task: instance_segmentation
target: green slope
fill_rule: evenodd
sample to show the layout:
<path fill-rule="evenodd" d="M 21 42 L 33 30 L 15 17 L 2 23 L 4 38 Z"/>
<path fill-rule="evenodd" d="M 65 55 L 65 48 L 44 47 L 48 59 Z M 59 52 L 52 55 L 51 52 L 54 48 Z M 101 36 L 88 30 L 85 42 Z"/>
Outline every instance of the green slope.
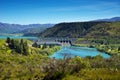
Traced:
<path fill-rule="evenodd" d="M 58 24 L 51 28 L 49 28 L 43 32 L 38 35 L 41 37 L 72 37 L 76 38 L 81 37 L 102 37 L 106 36 L 115 37 L 119 37 L 120 35 L 120 31 L 119 33 L 120 29 L 120 22 L 76 22 L 72 23 L 62 23 Z"/>
<path fill-rule="evenodd" d="M 106 23 L 98 24 L 89 29 L 86 34 L 88 34 L 85 36 L 90 37 L 115 37 L 113 38 L 118 37 L 119 39 L 120 35 L 120 22 L 113 22 L 109 23 Z"/>
<path fill-rule="evenodd" d="M 84 35 L 87 31 L 89 29 L 93 26 L 104 22 L 74 22 L 72 23 L 62 23 L 58 24 L 51 28 L 49 28 L 43 32 L 38 35 L 41 37 L 80 37 Z"/>

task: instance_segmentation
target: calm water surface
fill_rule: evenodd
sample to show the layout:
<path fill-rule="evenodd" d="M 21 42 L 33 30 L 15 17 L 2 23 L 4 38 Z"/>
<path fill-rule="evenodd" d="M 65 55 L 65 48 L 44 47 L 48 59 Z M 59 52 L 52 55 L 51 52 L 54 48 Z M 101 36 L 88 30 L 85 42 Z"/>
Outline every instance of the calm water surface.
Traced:
<path fill-rule="evenodd" d="M 81 56 L 79 57 L 93 56 L 100 55 L 104 57 L 104 58 L 108 58 L 111 57 L 107 54 L 103 52 L 98 51 L 96 48 L 82 47 L 78 47 L 73 46 L 69 47 L 62 47 L 61 50 L 58 51 L 53 54 L 54 55 L 52 55 L 48 57 L 59 59 L 63 59 L 65 56 L 70 57 Z"/>
<path fill-rule="evenodd" d="M 23 36 L 0 36 L 0 39 L 6 39 L 8 37 L 12 38 L 16 38 L 17 40 L 17 38 L 30 39 L 37 39 L 37 37 L 33 37 Z"/>

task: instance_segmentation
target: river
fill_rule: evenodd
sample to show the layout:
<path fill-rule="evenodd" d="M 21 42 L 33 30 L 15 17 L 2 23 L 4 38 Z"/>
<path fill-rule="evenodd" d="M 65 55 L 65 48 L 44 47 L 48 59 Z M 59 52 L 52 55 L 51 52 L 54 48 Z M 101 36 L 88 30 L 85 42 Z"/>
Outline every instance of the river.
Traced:
<path fill-rule="evenodd" d="M 108 58 L 111 56 L 103 52 L 98 51 L 96 48 L 82 47 L 71 46 L 69 47 L 61 47 L 61 49 L 53 54 L 54 55 L 49 56 L 50 58 L 54 58 L 53 57 L 57 59 L 63 59 L 65 56 L 70 57 L 81 56 L 79 57 L 93 56 L 100 55 L 104 57 L 104 58 Z M 40 39 L 38 37 L 34 37 L 22 36 L 8 36 L 11 38 L 20 38 L 34 40 Z M 0 36 L 0 39 L 5 39 L 8 37 L 6 36 Z"/>
<path fill-rule="evenodd" d="M 73 57 L 78 56 L 82 57 L 91 56 L 95 56 L 100 55 L 104 58 L 108 58 L 111 56 L 103 52 L 98 51 L 96 48 L 83 47 L 79 47 L 71 46 L 69 47 L 61 47 L 61 50 L 58 51 L 53 54 L 54 55 L 49 56 L 50 58 L 63 59 L 65 57 Z"/>

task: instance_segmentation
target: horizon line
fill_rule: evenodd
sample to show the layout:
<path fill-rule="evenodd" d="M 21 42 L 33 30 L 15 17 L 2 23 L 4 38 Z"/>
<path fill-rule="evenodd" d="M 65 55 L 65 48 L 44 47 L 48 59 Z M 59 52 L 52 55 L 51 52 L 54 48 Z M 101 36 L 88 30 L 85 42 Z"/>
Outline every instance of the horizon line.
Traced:
<path fill-rule="evenodd" d="M 89 20 L 77 21 L 64 21 L 58 22 L 48 23 L 50 22 L 42 23 L 37 22 L 35 23 L 29 23 L 23 24 L 25 23 L 19 23 L 7 22 L 0 21 L 0 23 L 10 24 L 19 25 L 25 25 L 38 24 L 42 24 L 40 25 L 45 24 L 53 24 L 66 23 L 79 22 L 88 22 L 97 20 L 108 19 L 116 18 L 116 17 L 120 18 L 120 16 L 117 16 L 113 17 L 105 18 L 95 19 Z"/>

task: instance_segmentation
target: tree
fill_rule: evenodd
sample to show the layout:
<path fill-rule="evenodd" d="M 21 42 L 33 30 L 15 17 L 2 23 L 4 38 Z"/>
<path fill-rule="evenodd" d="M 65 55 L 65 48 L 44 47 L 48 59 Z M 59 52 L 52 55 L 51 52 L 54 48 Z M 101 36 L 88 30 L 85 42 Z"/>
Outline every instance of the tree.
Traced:
<path fill-rule="evenodd" d="M 20 41 L 19 50 L 20 48 L 20 53 L 23 54 L 24 53 L 23 48 L 24 48 L 23 45 L 24 47 L 24 42 L 22 38 Z"/>
<path fill-rule="evenodd" d="M 15 44 L 14 39 L 11 39 L 10 43 L 11 41 L 10 48 L 14 49 L 15 48 Z"/>
<path fill-rule="evenodd" d="M 20 41 L 20 44 L 24 44 L 22 43 L 24 42 L 22 38 Z"/>
<path fill-rule="evenodd" d="M 118 48 L 118 51 L 120 51 L 120 45 Z"/>
<path fill-rule="evenodd" d="M 29 48 L 27 42 L 28 41 L 25 41 L 23 47 L 23 53 L 24 55 L 28 55 L 29 53 Z"/>
<path fill-rule="evenodd" d="M 15 43 L 14 47 L 15 51 L 19 53 L 21 53 L 20 49 L 20 45 L 18 40 L 14 40 L 14 45 Z"/>
<path fill-rule="evenodd" d="M 37 42 L 33 42 L 35 43 L 31 46 L 35 47 L 38 47 Z"/>
<path fill-rule="evenodd" d="M 45 43 L 44 42 L 42 49 L 43 49 L 47 48 L 47 44 Z"/>
<path fill-rule="evenodd" d="M 6 43 L 10 44 L 10 40 L 11 41 L 9 36 L 8 38 L 7 36 Z"/>

